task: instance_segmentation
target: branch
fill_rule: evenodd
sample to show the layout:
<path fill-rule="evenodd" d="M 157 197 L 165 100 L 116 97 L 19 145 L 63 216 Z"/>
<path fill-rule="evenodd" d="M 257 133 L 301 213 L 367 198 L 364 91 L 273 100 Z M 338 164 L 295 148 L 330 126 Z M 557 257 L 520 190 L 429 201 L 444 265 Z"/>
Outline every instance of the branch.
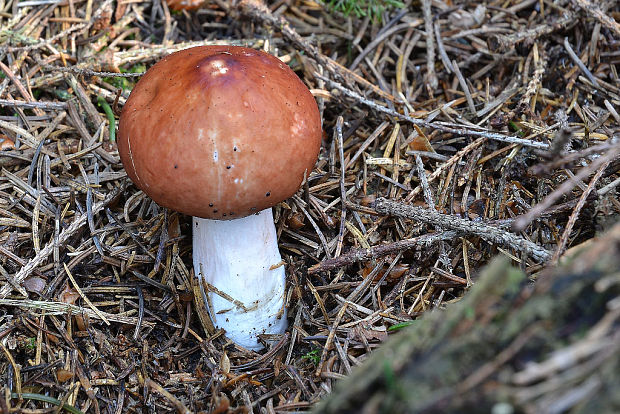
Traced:
<path fill-rule="evenodd" d="M 516 250 L 526 254 L 541 262 L 548 261 L 551 257 L 551 253 L 542 247 L 530 241 L 501 229 L 481 223 L 475 222 L 451 215 L 447 215 L 435 212 L 415 206 L 411 206 L 400 202 L 390 201 L 380 197 L 376 202 L 375 207 L 376 211 L 380 213 L 419 221 L 444 228 L 475 235 L 492 244 L 496 244 Z"/>

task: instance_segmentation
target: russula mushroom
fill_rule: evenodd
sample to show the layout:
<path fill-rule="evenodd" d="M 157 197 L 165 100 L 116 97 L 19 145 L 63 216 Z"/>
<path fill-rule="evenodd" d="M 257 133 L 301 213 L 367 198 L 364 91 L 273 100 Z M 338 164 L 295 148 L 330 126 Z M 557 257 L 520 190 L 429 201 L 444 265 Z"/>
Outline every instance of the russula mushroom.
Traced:
<path fill-rule="evenodd" d="M 175 11 L 179 11 L 186 10 L 190 11 L 195 10 L 201 7 L 206 0 L 166 0 L 167 5 L 168 4 L 169 8 Z"/>
<path fill-rule="evenodd" d="M 262 349 L 258 335 L 283 333 L 286 328 L 285 289 L 285 271 L 278 247 L 271 207 L 293 195 L 309 175 L 317 159 L 321 141 L 321 121 L 317 105 L 310 91 L 288 66 L 272 55 L 247 48 L 230 46 L 206 46 L 188 49 L 169 55 L 153 66 L 137 83 L 123 109 L 120 120 L 118 143 L 121 159 L 129 176 L 135 184 L 160 205 L 193 216 L 193 261 L 195 273 L 206 282 L 201 284 L 210 315 L 215 325 L 225 329 L 228 337 L 247 349 Z"/>

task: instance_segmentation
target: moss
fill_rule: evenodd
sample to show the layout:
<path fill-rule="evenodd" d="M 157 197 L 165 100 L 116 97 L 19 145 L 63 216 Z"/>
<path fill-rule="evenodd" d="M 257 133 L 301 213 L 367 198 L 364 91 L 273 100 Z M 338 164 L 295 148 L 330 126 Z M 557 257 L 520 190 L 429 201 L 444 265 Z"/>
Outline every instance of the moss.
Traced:
<path fill-rule="evenodd" d="M 347 16 L 353 15 L 359 18 L 369 16 L 373 22 L 381 22 L 383 13 L 388 10 L 395 8 L 403 8 L 405 4 L 397 0 L 327 0 L 323 2 L 330 10 L 340 12 Z"/>

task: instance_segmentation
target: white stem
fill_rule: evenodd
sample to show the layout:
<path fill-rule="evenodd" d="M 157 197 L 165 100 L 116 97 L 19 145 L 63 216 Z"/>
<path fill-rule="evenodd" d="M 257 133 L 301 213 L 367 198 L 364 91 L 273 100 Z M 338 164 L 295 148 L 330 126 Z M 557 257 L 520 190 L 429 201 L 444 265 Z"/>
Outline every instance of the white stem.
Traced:
<path fill-rule="evenodd" d="M 284 333 L 287 325 L 284 303 L 285 289 L 285 272 L 277 244 L 277 238 L 271 209 L 266 209 L 257 214 L 233 220 L 212 220 L 193 217 L 193 262 L 195 273 L 218 291 L 202 292 L 211 317 L 215 326 L 226 330 L 226 335 L 236 343 L 248 349 L 258 350 L 263 347 L 256 336 L 263 333 L 278 334 Z"/>

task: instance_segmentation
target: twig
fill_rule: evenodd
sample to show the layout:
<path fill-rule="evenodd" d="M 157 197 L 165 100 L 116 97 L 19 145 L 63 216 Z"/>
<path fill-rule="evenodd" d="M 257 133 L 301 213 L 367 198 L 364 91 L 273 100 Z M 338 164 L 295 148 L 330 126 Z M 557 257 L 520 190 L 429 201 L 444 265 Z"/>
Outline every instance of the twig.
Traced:
<path fill-rule="evenodd" d="M 464 125 L 458 125 L 459 129 L 440 122 L 431 122 L 411 117 L 385 107 L 378 104 L 365 98 L 353 91 L 332 80 L 315 73 L 316 77 L 324 80 L 332 87 L 339 90 L 348 96 L 363 104 L 383 113 L 385 113 L 396 118 L 405 120 L 415 125 L 436 129 L 446 132 L 464 136 L 477 136 L 508 143 L 513 143 L 525 146 L 537 148 L 549 148 L 548 144 L 525 139 L 515 136 L 508 136 L 501 134 L 488 131 L 468 129 L 471 127 Z"/>
<path fill-rule="evenodd" d="M 607 99 L 603 101 L 607 109 L 617 122 L 620 123 L 620 116 L 612 104 Z"/>
<path fill-rule="evenodd" d="M 376 202 L 375 206 L 376 212 L 410 219 L 477 236 L 488 242 L 510 248 L 525 253 L 539 261 L 546 261 L 551 257 L 551 253 L 542 247 L 530 241 L 501 229 L 484 224 L 463 219 L 456 216 L 442 214 L 418 207 L 405 204 L 401 202 L 390 201 L 380 197 Z"/>
<path fill-rule="evenodd" d="M 432 192 L 429 186 L 426 174 L 422 160 L 419 154 L 415 154 L 414 157 L 415 157 L 417 173 L 420 180 L 420 184 L 423 190 L 424 198 L 427 204 L 431 210 L 436 211 L 433 197 Z"/>
<path fill-rule="evenodd" d="M 75 31 L 83 29 L 87 25 L 83 24 L 77 24 L 71 26 L 67 29 L 56 34 L 48 39 L 27 46 L 11 47 L 7 48 L 8 52 L 29 51 L 42 48 L 52 44 L 57 40 L 62 38 Z M 27 2 L 20 2 L 19 7 L 23 7 Z"/>
<path fill-rule="evenodd" d="M 341 252 L 343 242 L 346 219 L 346 199 L 345 176 L 344 149 L 342 130 L 343 122 L 343 116 L 338 116 L 336 124 L 336 134 L 338 146 L 340 166 L 340 182 L 341 204 L 341 210 L 340 225 L 336 249 L 334 253 L 334 257 L 338 257 Z"/>
<path fill-rule="evenodd" d="M 141 327 L 143 321 L 144 313 L 144 297 L 142 289 L 138 284 L 135 288 L 138 298 L 138 303 L 139 305 L 137 321 L 134 332 L 133 336 L 133 340 L 136 341 L 138 340 Z"/>
<path fill-rule="evenodd" d="M 243 38 L 241 39 L 215 39 L 181 42 L 166 46 L 162 45 L 153 45 L 149 47 L 145 47 L 119 51 L 114 53 L 113 64 L 116 67 L 135 64 L 141 62 L 152 61 L 175 52 L 193 47 L 213 45 L 221 45 L 242 46 L 259 48 L 265 45 L 264 39 L 251 39 Z M 278 37 L 270 39 L 271 44 L 279 45 L 281 41 Z"/>
<path fill-rule="evenodd" d="M 528 84 L 526 91 L 522 96 L 517 106 L 518 113 L 529 112 L 531 108 L 530 100 L 538 91 L 541 85 L 547 62 L 546 59 L 546 54 L 543 49 L 539 52 L 538 43 L 534 43 L 532 49 L 532 53 L 535 66 L 534 74 Z"/>
<path fill-rule="evenodd" d="M 436 38 L 439 54 L 443 64 L 445 68 L 448 73 L 453 73 L 454 69 L 445 49 L 441 35 L 440 27 L 438 22 L 435 22 L 434 25 L 435 38 Z"/>
<path fill-rule="evenodd" d="M 421 20 L 417 19 L 416 21 L 401 24 L 383 32 L 383 33 L 372 40 L 356 58 L 349 67 L 350 70 L 355 70 L 359 64 L 363 61 L 366 56 L 387 38 L 395 33 L 419 26 L 421 24 Z"/>
<path fill-rule="evenodd" d="M 513 224 L 513 230 L 518 232 L 523 230 L 534 220 L 538 217 L 563 195 L 569 191 L 582 180 L 598 169 L 602 165 L 617 158 L 620 154 L 620 144 L 612 148 L 604 155 L 596 159 L 586 167 L 582 168 L 575 176 L 574 179 L 568 179 L 562 183 L 559 187 L 550 194 L 526 213 L 516 218 Z"/>
<path fill-rule="evenodd" d="M 18 126 L 11 123 L 0 120 L 0 128 L 4 128 L 12 131 L 20 135 L 25 144 L 34 149 L 38 147 L 39 142 L 34 136 L 24 129 Z"/>
<path fill-rule="evenodd" d="M 79 229 L 87 223 L 87 214 L 84 213 L 77 216 L 69 226 L 60 233 L 57 243 L 53 241 L 47 243 L 44 248 L 24 265 L 14 277 L 15 283 L 20 283 L 32 273 L 53 251 L 55 246 L 65 244 L 71 236 L 75 234 Z M 124 186 L 120 186 L 108 194 L 105 199 L 95 204 L 92 210 L 95 215 L 111 202 L 117 198 L 124 188 Z M 6 298 L 12 290 L 11 286 L 7 284 L 0 289 L 0 299 Z"/>
<path fill-rule="evenodd" d="M 298 208 L 302 211 L 308 221 L 314 229 L 318 236 L 325 253 L 326 257 L 331 258 L 332 254 L 330 250 L 329 245 L 325 236 L 316 222 L 307 210 L 307 209 L 303 207 L 301 200 L 297 204 Z"/>
<path fill-rule="evenodd" d="M 315 376 L 320 376 L 324 364 L 326 359 L 329 348 L 331 348 L 331 344 L 333 341 L 339 324 L 347 308 L 347 301 L 341 307 L 334 320 L 333 324 L 329 330 L 329 333 L 320 358 L 317 368 L 315 372 Z"/>
<path fill-rule="evenodd" d="M 17 365 L 12 355 L 2 342 L 0 342 L 0 347 L 13 370 L 13 374 L 15 379 L 15 388 L 18 394 L 22 392 L 22 381 L 21 366 Z"/>
<path fill-rule="evenodd" d="M 244 371 L 256 366 L 264 364 L 272 359 L 277 353 L 277 352 L 287 344 L 290 338 L 290 335 L 287 331 L 282 337 L 276 344 L 274 344 L 268 352 L 244 364 L 229 367 L 233 371 Z"/>
<path fill-rule="evenodd" d="M 63 67 L 51 65 L 44 65 L 43 67 L 52 71 L 57 72 L 72 73 L 84 76 L 110 77 L 127 78 L 139 77 L 143 76 L 145 72 L 128 73 L 106 72 L 96 71 L 89 69 L 76 66 Z"/>
<path fill-rule="evenodd" d="M 515 78 L 515 81 L 510 83 L 496 98 L 490 101 L 485 103 L 484 107 L 477 112 L 476 115 L 477 117 L 481 117 L 487 114 L 495 109 L 499 106 L 503 105 L 509 99 L 519 91 L 520 88 L 519 83 Z"/>
<path fill-rule="evenodd" d="M 376 246 L 367 249 L 365 248 L 354 249 L 338 257 L 326 260 L 313 266 L 308 269 L 308 274 L 314 274 L 348 266 L 357 262 L 365 261 L 373 259 L 393 253 L 414 248 L 428 246 L 439 241 L 450 240 L 458 236 L 458 233 L 454 231 L 447 231 L 438 233 L 428 234 L 413 238 Z"/>
<path fill-rule="evenodd" d="M 494 52 L 503 52 L 512 48 L 523 41 L 533 41 L 540 37 L 563 29 L 573 22 L 575 22 L 575 13 L 570 13 L 549 24 L 545 23 L 527 30 L 522 30 L 516 33 L 508 35 L 501 35 L 494 34 L 488 37 L 487 42 L 489 49 Z"/>
<path fill-rule="evenodd" d="M 192 411 L 185 407 L 180 400 L 179 400 L 172 394 L 166 390 L 160 385 L 154 381 L 147 377 L 144 384 L 146 388 L 153 390 L 165 397 L 174 407 L 178 414 L 191 414 Z"/>
<path fill-rule="evenodd" d="M 377 138 L 385 129 L 389 124 L 389 122 L 385 121 L 377 127 L 360 146 L 356 152 L 349 160 L 344 168 L 347 169 L 354 164 L 359 157 Z"/>
<path fill-rule="evenodd" d="M 277 30 L 281 31 L 283 35 L 306 52 L 311 57 L 326 68 L 334 77 L 340 81 L 358 82 L 364 86 L 371 89 L 379 95 L 392 101 L 397 101 L 394 97 L 381 89 L 361 76 L 355 74 L 350 70 L 340 65 L 336 62 L 324 55 L 314 46 L 305 41 L 289 24 L 287 20 L 280 16 L 275 16 L 264 3 L 262 0 L 241 0 L 237 5 L 238 10 L 242 13 L 254 19 L 267 24 Z"/>
<path fill-rule="evenodd" d="M 428 87 L 431 91 L 437 88 L 438 84 L 438 80 L 435 71 L 435 55 L 434 32 L 433 27 L 432 12 L 431 8 L 432 2 L 431 0 L 422 0 L 422 8 L 425 26 L 426 52 L 426 70 L 427 70 L 425 78 Z"/>
<path fill-rule="evenodd" d="M 60 314 L 85 315 L 91 318 L 100 319 L 100 315 L 91 309 L 62 302 L 46 301 L 38 301 L 26 299 L 0 299 L 0 306 L 9 306 L 37 310 L 45 311 L 47 315 Z M 102 315 L 109 321 L 133 325 L 137 324 L 137 318 L 123 315 L 118 315 L 100 311 L 101 316 Z M 152 322 L 143 321 L 144 325 L 153 326 Z"/>
<path fill-rule="evenodd" d="M 449 159 L 443 163 L 431 173 L 431 175 L 427 177 L 427 181 L 430 182 L 440 177 L 443 172 L 459 161 L 463 156 L 481 146 L 486 142 L 486 138 L 480 138 L 466 146 Z M 409 193 L 405 199 L 405 201 L 411 201 L 420 191 L 422 187 L 418 186 Z"/>
<path fill-rule="evenodd" d="M 83 292 L 67 266 L 67 264 L 63 262 L 64 269 L 74 288 L 80 296 L 87 304 L 97 315 L 100 319 L 104 321 L 106 325 L 110 325 L 110 323 L 102 312 L 97 308 L 94 305 Z"/>
<path fill-rule="evenodd" d="M 534 175 L 540 175 L 549 173 L 555 169 L 564 167 L 579 160 L 593 155 L 598 154 L 613 148 L 613 145 L 607 142 L 589 147 L 582 150 L 573 152 L 560 156 L 569 140 L 573 137 L 572 131 L 563 129 L 559 129 L 556 133 L 549 151 L 540 154 L 541 156 L 553 160 L 546 163 L 537 164 L 530 167 L 530 173 Z M 554 143 L 557 139 L 558 143 Z"/>
<path fill-rule="evenodd" d="M 557 263 L 567 244 L 572 230 L 580 213 L 586 202 L 590 193 L 591 193 L 602 176 L 605 170 L 611 162 L 610 159 L 598 168 L 598 170 L 580 197 L 578 202 L 570 216 L 552 259 L 552 263 Z"/>
<path fill-rule="evenodd" d="M 87 188 L 86 206 L 87 218 L 87 222 L 91 235 L 94 244 L 99 254 L 102 256 L 104 255 L 103 248 L 100 240 L 98 234 L 96 234 L 96 230 L 94 220 L 94 215 L 92 211 L 92 203 L 93 197 L 92 195 L 93 191 L 88 182 L 86 182 Z"/>
<path fill-rule="evenodd" d="M 20 81 L 15 75 L 12 70 L 8 67 L 0 60 L 0 70 L 3 71 L 6 75 L 12 82 L 24 99 L 29 102 L 34 102 L 34 99 L 28 90 L 24 87 Z M 45 113 L 39 109 L 40 108 L 33 108 L 36 115 L 41 116 Z"/>
<path fill-rule="evenodd" d="M 579 7 L 587 14 L 593 17 L 599 21 L 603 25 L 614 32 L 615 32 L 616 36 L 620 36 L 620 24 L 614 20 L 614 18 L 610 15 L 601 10 L 598 4 L 593 3 L 589 0 L 571 0 L 571 2 Z"/>
<path fill-rule="evenodd" d="M 460 70 L 459 66 L 455 60 L 452 61 L 452 66 L 461 87 L 465 95 L 466 100 L 469 109 L 472 114 L 476 113 L 475 105 L 470 91 L 466 81 Z"/>
<path fill-rule="evenodd" d="M 571 46 L 568 40 L 568 37 L 564 37 L 564 47 L 569 55 L 569 56 L 573 61 L 590 81 L 591 81 L 594 86 L 599 87 L 599 84 L 597 80 L 591 72 L 585 65 L 574 51 Z"/>
<path fill-rule="evenodd" d="M 620 185 L 620 177 L 619 177 L 615 179 L 615 180 L 608 184 L 603 187 L 597 191 L 598 196 L 603 196 L 614 189 Z"/>
<path fill-rule="evenodd" d="M 67 104 L 63 102 L 27 102 L 15 100 L 0 99 L 0 106 L 5 106 L 27 108 L 35 108 L 53 110 L 61 110 L 66 108 Z"/>

